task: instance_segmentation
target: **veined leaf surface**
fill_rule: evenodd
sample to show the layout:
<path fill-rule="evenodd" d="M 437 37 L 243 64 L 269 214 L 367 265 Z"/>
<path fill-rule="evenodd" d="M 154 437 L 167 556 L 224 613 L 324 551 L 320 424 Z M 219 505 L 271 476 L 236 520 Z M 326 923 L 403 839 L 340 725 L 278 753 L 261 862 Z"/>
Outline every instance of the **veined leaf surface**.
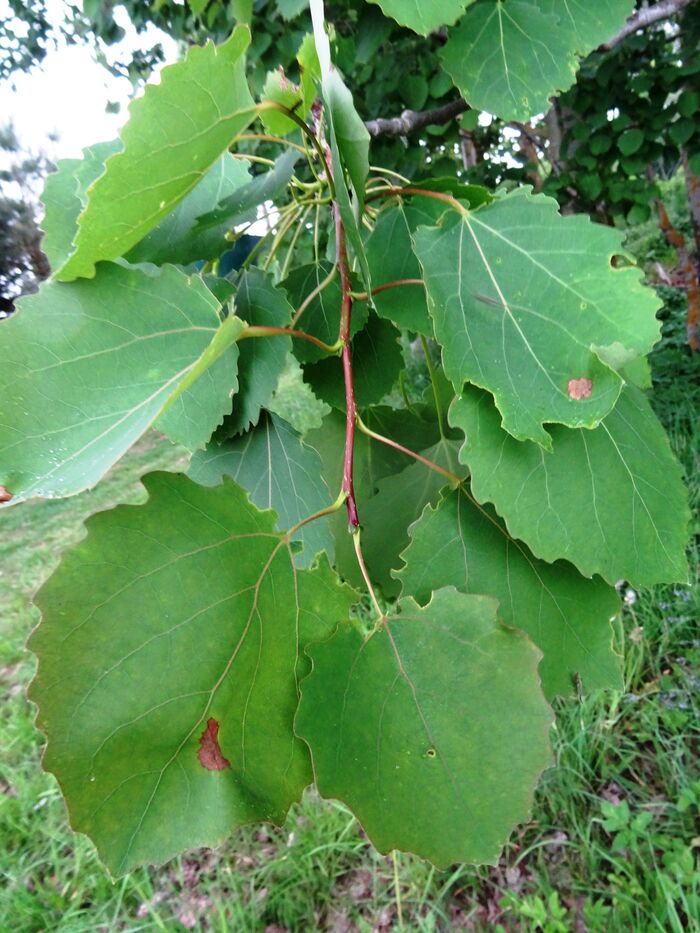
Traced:
<path fill-rule="evenodd" d="M 254 106 L 245 77 L 245 53 L 250 37 L 248 28 L 239 26 L 225 43 L 218 47 L 210 43 L 202 47 L 191 47 L 184 61 L 164 68 L 159 85 L 148 85 L 143 96 L 130 104 L 130 119 L 120 134 L 124 149 L 107 160 L 104 174 L 90 187 L 87 206 L 80 216 L 74 253 L 55 274 L 61 280 L 95 276 L 95 262 L 121 257 L 146 235 L 200 181 L 235 138 L 254 118 Z"/>
<path fill-rule="evenodd" d="M 584 216 L 561 217 L 553 200 L 522 188 L 478 210 L 447 216 L 438 228 L 420 227 L 415 235 L 415 249 L 423 269 L 436 338 L 442 346 L 445 371 L 459 393 L 466 380 L 492 392 L 503 419 L 503 427 L 516 438 L 533 440 L 548 448 L 552 442 L 545 423 L 554 422 L 574 427 L 593 427 L 612 410 L 623 383 L 615 369 L 648 352 L 660 335 L 655 313 L 660 302 L 653 292 L 642 285 L 637 268 L 612 268 L 611 258 L 622 252 L 620 232 L 594 223 Z"/>
<path fill-rule="evenodd" d="M 467 439 L 459 458 L 470 467 L 472 492 L 479 502 L 492 501 L 513 536 L 526 542 L 535 555 L 549 562 L 564 557 L 588 577 L 597 573 L 612 584 L 622 579 L 639 586 L 687 579 L 686 549 L 689 513 L 680 467 L 674 458 L 664 432 L 640 389 L 627 385 L 612 413 L 594 430 L 552 427 L 553 451 L 547 452 L 537 445 L 514 440 L 500 428 L 498 416 L 489 394 L 468 387 L 461 399 L 456 399 L 450 410 L 450 422 L 465 431 Z"/>
<path fill-rule="evenodd" d="M 304 442 L 289 424 L 274 414 L 264 413 L 256 427 L 244 434 L 218 444 L 214 442 L 193 456 L 188 472 L 191 478 L 202 485 L 217 485 L 227 475 L 249 492 L 252 502 L 260 508 L 273 508 L 278 516 L 277 528 L 286 530 L 329 505 L 333 498 L 322 477 L 322 465 L 318 453 Z M 332 555 L 333 543 L 326 518 L 304 526 L 296 536 L 304 545 L 304 550 L 295 558 L 300 566 L 310 566 L 319 552 L 323 551 Z"/>
<path fill-rule="evenodd" d="M 298 700 L 298 677 L 307 669 L 302 654 L 306 636 L 325 637 L 346 615 L 354 597 L 323 564 L 318 571 L 298 571 L 284 536 L 274 531 L 275 513 L 258 511 L 234 483 L 207 489 L 182 476 L 160 473 L 144 479 L 150 497 L 146 505 L 121 507 L 89 519 L 87 538 L 70 552 L 36 599 L 44 618 L 30 640 L 40 662 L 30 695 L 39 708 L 38 723 L 49 739 L 43 763 L 61 783 L 74 829 L 89 834 L 113 875 L 123 874 L 142 862 L 162 862 L 187 847 L 218 844 L 235 827 L 254 820 L 280 822 L 311 778 L 308 751 L 291 729 Z"/>
<path fill-rule="evenodd" d="M 241 342 L 238 369 L 240 386 L 231 415 L 225 421 L 218 438 L 229 437 L 247 431 L 250 426 L 257 424 L 261 410 L 269 404 L 291 349 L 291 339 L 284 335 L 245 339 Z M 251 325 L 285 327 L 289 325 L 293 312 L 283 290 L 273 284 L 271 276 L 255 267 L 246 271 L 240 279 L 234 300 L 234 307 L 237 315 Z"/>
<path fill-rule="evenodd" d="M 188 265 L 198 260 L 208 260 L 220 256 L 226 247 L 224 235 L 229 229 L 227 225 L 212 226 L 200 231 L 196 229 L 198 218 L 224 199 L 245 188 L 251 180 L 246 161 L 236 159 L 228 153 L 223 153 L 197 186 L 185 196 L 167 216 L 130 250 L 127 257 L 131 263 L 149 262 L 159 265 L 167 262 Z"/>
<path fill-rule="evenodd" d="M 22 299 L 16 313 L 0 325 L 0 388 L 3 404 L 0 432 L 0 481 L 13 495 L 13 504 L 31 496 L 55 497 L 71 495 L 94 485 L 169 404 L 162 427 L 177 440 L 192 446 L 203 444 L 231 406 L 231 395 L 236 386 L 237 339 L 243 325 L 236 317 L 220 324 L 218 302 L 202 283 L 169 266 L 155 274 L 104 263 L 96 279 L 72 283 L 47 282 L 37 294 Z M 195 383 L 206 373 L 206 391 L 203 395 Z"/>
<path fill-rule="evenodd" d="M 571 33 L 573 46 L 579 54 L 585 55 L 614 36 L 629 16 L 634 12 L 635 6 L 634 0 L 609 0 L 605 3 L 593 3 L 588 0 L 537 0 L 537 4 L 543 13 L 554 15 L 559 19 L 559 29 Z"/>
<path fill-rule="evenodd" d="M 350 625 L 342 625 L 330 640 L 307 649 L 314 668 L 302 684 L 302 699 L 294 726 L 310 745 L 317 787 L 324 796 L 340 799 L 354 811 L 375 846 L 383 853 L 397 848 L 413 852 L 444 868 L 457 861 L 494 864 L 513 826 L 528 815 L 534 784 L 550 761 L 548 734 L 553 716 L 541 693 L 537 668 L 539 652 L 522 634 L 498 624 L 495 599 L 440 589 L 425 609 L 409 599 L 400 601 L 399 615 L 386 619 L 367 640 Z"/>
<path fill-rule="evenodd" d="M 453 584 L 460 592 L 488 594 L 499 599 L 499 616 L 505 624 L 525 631 L 544 654 L 539 670 L 547 697 L 572 694 L 576 676 L 580 676 L 586 690 L 601 688 L 622 688 L 620 657 L 614 650 L 611 622 L 619 612 L 619 599 L 615 590 L 598 579 L 590 580 L 581 576 L 572 565 L 560 560 L 552 565 L 534 557 L 526 546 L 512 538 L 503 524 L 490 507 L 478 505 L 465 486 L 446 492 L 436 507 L 428 506 L 410 530 L 411 543 L 401 556 L 406 566 L 396 575 L 401 582 L 403 596 L 410 595 L 423 605 L 429 601 L 434 590 Z"/>

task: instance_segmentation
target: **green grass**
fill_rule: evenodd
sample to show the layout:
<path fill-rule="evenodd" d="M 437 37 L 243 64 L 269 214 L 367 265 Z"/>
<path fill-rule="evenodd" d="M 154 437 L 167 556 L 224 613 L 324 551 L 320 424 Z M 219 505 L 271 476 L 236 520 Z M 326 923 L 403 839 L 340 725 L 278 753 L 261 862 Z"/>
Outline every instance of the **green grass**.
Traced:
<path fill-rule="evenodd" d="M 113 884 L 103 871 L 87 838 L 71 834 L 55 780 L 40 770 L 41 739 L 24 693 L 34 665 L 22 646 L 37 617 L 29 602 L 36 587 L 52 572 L 62 551 L 82 535 L 82 520 L 93 511 L 143 496 L 137 478 L 148 469 L 177 469 L 182 454 L 151 438 L 139 445 L 95 491 L 68 500 L 27 504 L 0 517 L 0 744 L 0 931 L 209 931 L 438 931 L 625 931 L 700 931 L 699 823 L 700 781 L 697 764 L 700 669 L 700 588 L 697 583 L 628 594 L 624 615 L 625 689 L 620 693 L 600 693 L 557 704 L 556 766 L 544 776 L 530 822 L 515 833 L 496 868 L 460 867 L 441 873 L 411 856 L 381 857 L 370 846 L 352 815 L 341 805 L 320 801 L 312 791 L 293 809 L 284 828 L 258 827 L 235 832 L 220 850 L 199 850 L 158 869 L 143 869 Z M 688 476 L 696 515 L 700 490 L 699 394 L 683 376 L 674 381 L 673 370 L 683 373 L 682 347 L 672 347 L 673 333 L 667 333 L 655 372 L 657 406 Z M 697 551 L 691 552 L 692 566 L 697 573 Z"/>

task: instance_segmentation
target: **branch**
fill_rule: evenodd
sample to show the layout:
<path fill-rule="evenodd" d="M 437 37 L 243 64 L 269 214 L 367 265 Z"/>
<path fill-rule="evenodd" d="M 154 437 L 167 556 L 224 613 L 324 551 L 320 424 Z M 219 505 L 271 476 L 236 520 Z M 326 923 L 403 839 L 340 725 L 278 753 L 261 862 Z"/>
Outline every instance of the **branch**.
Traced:
<path fill-rule="evenodd" d="M 389 118 L 378 118 L 364 123 L 371 137 L 388 136 L 405 136 L 423 129 L 430 125 L 440 125 L 471 109 L 464 99 L 458 99 L 435 109 L 426 111 L 404 110 L 399 117 Z"/>
<path fill-rule="evenodd" d="M 469 110 L 469 105 L 461 98 L 435 109 L 423 111 L 404 110 L 400 116 L 391 118 L 377 118 L 364 123 L 371 137 L 390 136 L 407 136 L 428 126 L 444 123 Z M 691 0 L 660 0 L 656 4 L 640 9 L 631 16 L 618 33 L 600 47 L 608 50 L 633 33 L 676 14 L 690 4 Z"/>
<path fill-rule="evenodd" d="M 637 10 L 626 22 L 618 33 L 601 47 L 609 50 L 636 31 L 647 27 L 661 20 L 669 18 L 688 6 L 691 0 L 661 0 L 654 5 Z"/>

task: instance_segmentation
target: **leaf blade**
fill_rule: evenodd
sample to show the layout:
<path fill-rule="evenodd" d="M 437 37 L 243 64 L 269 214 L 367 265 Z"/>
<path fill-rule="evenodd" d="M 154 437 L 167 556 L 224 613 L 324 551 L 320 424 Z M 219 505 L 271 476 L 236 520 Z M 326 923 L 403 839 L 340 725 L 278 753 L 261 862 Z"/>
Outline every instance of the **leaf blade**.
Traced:
<path fill-rule="evenodd" d="M 203 440 L 231 407 L 231 391 L 235 385 L 237 352 L 235 342 L 243 325 L 235 317 L 222 331 L 218 315 L 219 304 L 202 282 L 168 266 L 153 276 L 137 269 L 105 263 L 95 279 L 71 283 L 46 282 L 38 294 L 23 298 L 17 312 L 2 324 L 2 363 L 0 375 L 4 404 L 3 424 L 0 428 L 3 484 L 13 493 L 13 504 L 31 496 L 53 497 L 73 494 L 94 485 L 159 415 L 171 399 L 180 398 L 168 421 L 176 434 L 180 432 L 177 411 L 189 421 L 193 404 L 202 416 L 194 441 Z M 215 371 L 204 406 L 193 378 L 210 370 Z M 121 308 L 118 317 L 113 314 L 114 306 Z"/>
<path fill-rule="evenodd" d="M 296 729 L 310 745 L 316 781 L 322 796 L 340 798 L 355 813 L 376 847 L 383 853 L 395 848 L 413 852 L 443 868 L 456 861 L 494 863 L 513 825 L 527 816 L 534 783 L 550 760 L 548 736 L 552 715 L 540 692 L 536 670 L 537 650 L 522 636 L 497 624 L 494 600 L 441 589 L 424 610 L 410 600 L 402 601 L 400 614 L 385 621 L 366 641 L 349 626 L 342 626 L 329 641 L 309 648 L 314 670 L 303 682 Z"/>
<path fill-rule="evenodd" d="M 39 707 L 39 724 L 49 737 L 44 767 L 58 775 L 75 829 L 90 835 L 111 872 L 118 875 L 145 861 L 161 862 L 193 844 L 216 845 L 235 826 L 258 819 L 280 822 L 311 777 L 307 750 L 291 729 L 298 698 L 300 631 L 300 593 L 317 616 L 318 605 L 331 609 L 315 621 L 326 632 L 349 597 L 326 567 L 314 572 L 296 570 L 283 535 L 273 532 L 274 513 L 258 511 L 232 482 L 212 490 L 171 474 L 153 474 L 145 480 L 150 499 L 142 506 L 121 507 L 90 519 L 88 537 L 70 552 L 36 599 L 45 618 L 30 640 L 40 664 L 30 694 Z"/>
<path fill-rule="evenodd" d="M 108 159 L 104 172 L 90 188 L 88 203 L 81 215 L 73 254 L 55 274 L 61 280 L 95 276 L 95 262 L 119 258 L 143 238 L 198 182 L 254 116 L 253 101 L 246 82 L 244 54 L 251 35 L 246 27 L 238 26 L 226 43 L 219 46 L 192 47 L 184 61 L 164 68 L 159 85 L 149 85 L 144 95 L 130 106 L 130 119 L 122 131 L 123 150 Z M 188 100 L 187 120 L 183 121 L 182 99 Z"/>
<path fill-rule="evenodd" d="M 410 595 L 423 605 L 428 602 L 433 591 L 452 584 L 461 592 L 487 594 L 499 599 L 499 615 L 505 624 L 523 630 L 543 653 L 540 669 L 545 696 L 572 695 L 576 678 L 580 677 L 587 690 L 606 688 L 622 689 L 621 660 L 614 650 L 611 621 L 619 612 L 620 606 L 616 591 L 599 580 L 589 580 L 579 575 L 573 567 L 560 560 L 553 566 L 534 557 L 525 546 L 511 538 L 501 520 L 489 509 L 479 506 L 464 486 L 445 493 L 437 506 L 427 506 L 418 521 L 410 527 L 410 544 L 402 554 L 404 566 L 395 576 L 401 581 L 403 596 Z"/>
<path fill-rule="evenodd" d="M 419 228 L 413 240 L 423 270 L 436 337 L 442 345 L 445 371 L 459 393 L 465 380 L 493 392 L 505 427 L 514 437 L 552 446 L 545 422 L 592 427 L 611 411 L 623 383 L 616 369 L 633 358 L 646 354 L 658 338 L 659 324 L 655 316 L 659 299 L 641 284 L 636 268 L 612 268 L 611 258 L 622 251 L 619 233 L 581 217 L 561 217 L 553 200 L 520 189 L 476 211 L 449 218 L 440 228 Z M 585 379 L 588 391 L 576 394 L 571 387 Z"/>
<path fill-rule="evenodd" d="M 513 440 L 499 428 L 497 416 L 489 395 L 471 387 L 451 405 L 450 422 L 465 431 L 470 439 L 460 452 L 460 459 L 470 466 L 472 491 L 479 502 L 492 501 L 513 536 L 525 542 L 535 555 L 550 562 L 562 557 L 575 565 L 586 577 L 598 573 L 612 585 L 623 578 L 638 586 L 687 579 L 685 549 L 689 511 L 680 469 L 671 452 L 667 439 L 642 392 L 630 385 L 625 388 L 613 412 L 594 430 L 552 427 L 553 451 L 548 454 L 535 444 Z"/>
<path fill-rule="evenodd" d="M 187 473 L 194 481 L 207 486 L 220 484 L 227 475 L 249 492 L 252 502 L 262 509 L 273 509 L 278 515 L 277 529 L 288 529 L 327 506 L 332 498 L 321 473 L 321 461 L 317 452 L 303 442 L 290 425 L 276 415 L 265 413 L 255 428 L 244 435 L 230 439 L 220 445 L 210 444 L 205 451 L 195 453 Z M 297 558 L 298 566 L 310 567 L 319 552 L 333 553 L 333 543 L 326 518 L 304 526 L 295 537 L 304 543 L 304 550 Z"/>

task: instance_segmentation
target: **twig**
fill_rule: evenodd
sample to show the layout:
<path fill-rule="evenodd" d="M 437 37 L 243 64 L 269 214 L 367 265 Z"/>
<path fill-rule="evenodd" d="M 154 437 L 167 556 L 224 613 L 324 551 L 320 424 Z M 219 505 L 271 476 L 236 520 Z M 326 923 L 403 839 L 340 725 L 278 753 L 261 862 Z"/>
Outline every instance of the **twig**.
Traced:
<path fill-rule="evenodd" d="M 428 126 L 445 123 L 470 109 L 466 101 L 461 98 L 437 108 L 425 111 L 404 110 L 400 116 L 391 118 L 379 118 L 365 122 L 365 126 L 372 137 L 389 136 L 405 136 L 423 129 Z"/>
<path fill-rule="evenodd" d="M 640 29 L 642 29 L 675 15 L 688 6 L 691 0 L 659 0 L 661 1 L 651 6 L 639 9 L 629 18 L 617 34 L 603 44 L 602 48 L 607 50 L 611 49 L 620 42 Z"/>

